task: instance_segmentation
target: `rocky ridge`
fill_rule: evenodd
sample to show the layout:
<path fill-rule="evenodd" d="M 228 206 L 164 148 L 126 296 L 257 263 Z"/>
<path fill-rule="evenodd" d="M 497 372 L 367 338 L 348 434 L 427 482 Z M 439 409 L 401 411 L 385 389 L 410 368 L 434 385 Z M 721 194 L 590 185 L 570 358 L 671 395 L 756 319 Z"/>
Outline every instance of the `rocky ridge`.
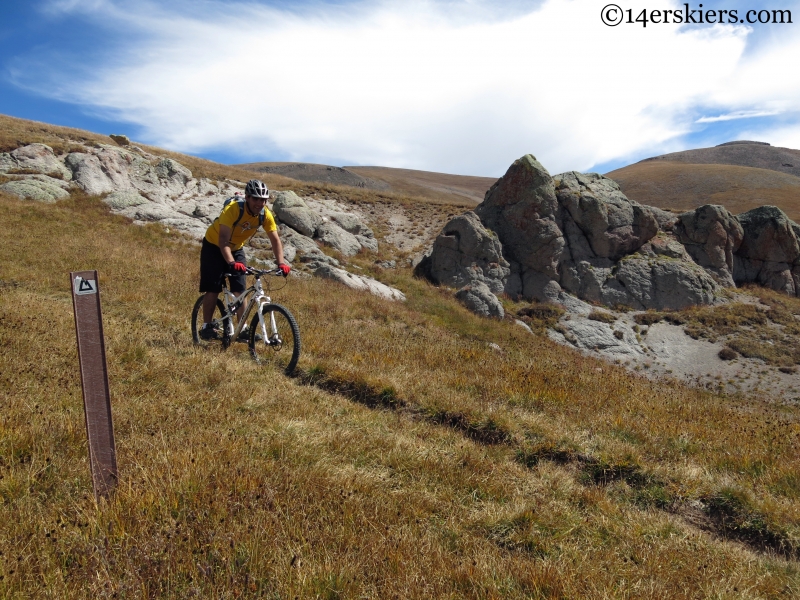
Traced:
<path fill-rule="evenodd" d="M 155 156 L 123 139 L 118 145 L 83 146 L 59 157 L 45 144 L 30 144 L 0 155 L 0 173 L 5 181 L 0 186 L 0 190 L 22 198 L 51 203 L 67 197 L 74 190 L 81 190 L 90 195 L 101 196 L 114 213 L 129 217 L 137 224 L 158 222 L 198 240 L 202 238 L 208 226 L 218 215 L 226 198 L 240 193 L 245 184 L 234 181 L 214 181 L 204 178 L 194 178 L 190 170 L 174 160 Z M 390 300 L 406 300 L 402 292 L 363 275 L 348 273 L 339 260 L 324 253 L 320 247 L 326 246 L 347 257 L 363 251 L 378 252 L 378 242 L 372 230 L 365 223 L 364 215 L 332 200 L 305 199 L 290 191 L 274 192 L 274 204 L 270 207 L 279 225 L 286 261 L 298 263 L 300 271 L 337 281 L 354 289 L 366 291 Z M 256 249 L 254 260 L 264 262 L 269 244 L 265 237 L 256 235 L 250 244 Z"/>
<path fill-rule="evenodd" d="M 483 204 L 447 223 L 416 271 L 435 283 L 459 288 L 459 297 L 472 298 L 479 289 L 483 302 L 466 302 L 474 310 L 488 316 L 503 316 L 502 305 L 489 301 L 483 287 L 495 295 L 504 293 L 512 298 L 566 303 L 568 294 L 590 303 L 637 309 L 676 309 L 719 301 L 721 288 L 752 282 L 794 295 L 800 293 L 800 227 L 776 207 L 763 206 L 735 216 L 721 206 L 709 205 L 677 215 L 627 199 L 616 182 L 600 175 L 571 172 L 553 176 L 530 154 L 514 162 L 503 177 L 487 192 Z"/>

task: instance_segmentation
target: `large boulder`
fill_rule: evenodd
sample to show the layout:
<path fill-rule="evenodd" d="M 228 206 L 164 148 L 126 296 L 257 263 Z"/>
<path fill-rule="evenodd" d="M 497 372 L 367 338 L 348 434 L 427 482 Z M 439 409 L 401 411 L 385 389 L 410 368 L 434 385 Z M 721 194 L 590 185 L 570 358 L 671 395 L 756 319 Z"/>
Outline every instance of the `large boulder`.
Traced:
<path fill-rule="evenodd" d="M 334 222 L 330 221 L 323 223 L 316 228 L 316 238 L 325 245 L 333 248 L 345 256 L 352 256 L 357 254 L 361 249 L 361 245 L 356 236 L 346 231 Z"/>
<path fill-rule="evenodd" d="M 655 235 L 659 229 L 658 222 L 652 212 L 624 195 L 615 181 L 595 173 L 583 174 L 574 171 L 558 175 L 556 191 L 558 202 L 562 209 L 562 229 L 567 235 L 567 248 L 577 247 L 580 256 L 571 257 L 577 261 L 588 258 L 605 258 L 615 261 L 637 250 Z M 592 256 L 584 256 L 588 249 Z M 570 220 L 576 226 L 571 227 Z"/>
<path fill-rule="evenodd" d="M 779 208 L 772 206 L 763 206 L 739 215 L 738 220 L 742 227 L 744 234 L 742 242 L 735 256 L 733 277 L 737 284 L 748 283 L 755 283 L 793 295 L 798 295 L 798 287 L 796 280 L 797 263 L 800 256 L 800 245 L 798 238 L 800 227 L 786 216 Z"/>
<path fill-rule="evenodd" d="M 273 211 L 280 221 L 302 234 L 308 237 L 313 237 L 316 233 L 318 227 L 323 224 L 324 220 L 320 215 L 310 209 L 301 198 L 291 191 L 284 191 L 282 192 L 274 192 L 275 200 L 273 206 Z"/>
<path fill-rule="evenodd" d="M 61 180 L 41 175 L 7 182 L 0 186 L 0 190 L 4 191 L 22 198 L 45 203 L 54 203 L 69 196 L 68 186 Z"/>
<path fill-rule="evenodd" d="M 456 298 L 460 301 L 471 311 L 481 316 L 503 318 L 504 314 L 503 306 L 487 285 L 479 281 L 475 281 L 461 288 L 456 294 Z"/>
<path fill-rule="evenodd" d="M 532 155 L 528 154 L 514 162 L 503 177 L 494 184 L 487 193 L 483 202 L 474 210 L 487 228 L 497 233 L 507 257 L 520 265 L 522 270 L 533 270 L 554 279 L 558 280 L 558 265 L 565 243 L 563 235 L 556 221 L 558 206 L 553 179 L 547 171 Z"/>
<path fill-rule="evenodd" d="M 452 219 L 445 226 L 434 242 L 432 253 L 420 269 L 427 269 L 426 275 L 435 283 L 457 288 L 477 282 L 485 283 L 493 293 L 503 293 L 510 270 L 508 262 L 502 257 L 502 248 L 497 236 L 485 228 L 478 217 L 474 212 L 468 212 Z"/>
<path fill-rule="evenodd" d="M 71 171 L 73 179 L 90 195 L 99 195 L 116 191 L 135 190 L 152 202 L 163 203 L 185 194 L 189 184 L 196 185 L 189 170 L 172 159 L 162 158 L 154 167 L 148 160 L 134 152 L 115 147 L 103 146 L 92 151 L 70 153 L 65 160 L 65 164 Z"/>
<path fill-rule="evenodd" d="M 724 207 L 717 205 L 704 205 L 694 210 L 681 214 L 673 229 L 675 236 L 683 244 L 693 260 L 712 274 L 719 283 L 727 287 L 734 287 L 733 271 L 734 267 L 734 255 L 742 243 L 744 236 L 743 228 L 737 219 Z"/>
<path fill-rule="evenodd" d="M 343 269 L 324 263 L 317 263 L 313 265 L 316 269 L 314 273 L 316 276 L 336 281 L 354 290 L 365 291 L 387 300 L 405 301 L 406 297 L 401 291 L 368 277 L 347 272 Z"/>
<path fill-rule="evenodd" d="M 72 176 L 71 171 L 56 157 L 52 148 L 46 144 L 34 143 L 16 149 L 9 153 L 4 153 L 0 158 L 0 172 L 19 171 L 48 175 L 59 179 L 70 180 Z"/>

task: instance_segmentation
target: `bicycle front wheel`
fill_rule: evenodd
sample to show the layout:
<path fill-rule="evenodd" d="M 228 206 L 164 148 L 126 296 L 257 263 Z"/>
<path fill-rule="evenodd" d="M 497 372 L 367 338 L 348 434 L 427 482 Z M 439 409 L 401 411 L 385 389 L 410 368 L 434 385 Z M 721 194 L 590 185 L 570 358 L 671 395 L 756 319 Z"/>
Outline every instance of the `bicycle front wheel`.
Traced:
<path fill-rule="evenodd" d="M 250 328 L 249 351 L 254 360 L 259 364 L 272 364 L 284 370 L 286 374 L 291 374 L 295 369 L 300 353 L 301 345 L 299 328 L 292 314 L 283 306 L 276 304 L 265 304 L 261 310 L 262 320 L 257 313 L 251 321 Z"/>
<path fill-rule="evenodd" d="M 198 299 L 192 312 L 191 328 L 194 344 L 205 347 L 216 345 L 226 349 L 231 343 L 230 327 L 231 319 L 227 318 L 228 313 L 224 305 L 221 300 L 217 300 L 212 322 L 216 325 L 216 337 L 209 339 L 204 339 L 200 334 L 202 328 L 204 323 L 203 308 L 204 295 L 201 295 Z"/>

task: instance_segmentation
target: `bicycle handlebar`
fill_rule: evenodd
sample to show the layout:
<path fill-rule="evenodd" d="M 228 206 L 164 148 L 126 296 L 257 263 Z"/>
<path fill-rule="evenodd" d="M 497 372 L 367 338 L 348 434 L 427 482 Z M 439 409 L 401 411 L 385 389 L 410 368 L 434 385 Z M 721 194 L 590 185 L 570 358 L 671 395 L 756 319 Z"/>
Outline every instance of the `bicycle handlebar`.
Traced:
<path fill-rule="evenodd" d="M 282 272 L 279 268 L 263 270 L 247 266 L 246 269 L 246 274 L 250 275 L 254 275 L 258 277 L 266 275 L 274 274 L 278 276 L 282 276 Z"/>

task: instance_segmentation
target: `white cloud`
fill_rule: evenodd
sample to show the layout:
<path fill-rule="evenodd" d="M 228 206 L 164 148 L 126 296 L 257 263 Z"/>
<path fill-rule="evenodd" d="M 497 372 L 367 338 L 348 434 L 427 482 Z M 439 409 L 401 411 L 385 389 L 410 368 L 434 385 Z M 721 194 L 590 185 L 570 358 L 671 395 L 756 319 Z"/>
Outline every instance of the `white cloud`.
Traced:
<path fill-rule="evenodd" d="M 668 146 L 697 125 L 743 113 L 773 114 L 800 110 L 800 76 L 788 66 L 787 57 L 800 55 L 800 39 L 782 38 L 780 44 L 765 45 L 752 55 L 743 54 L 751 29 L 740 26 L 690 27 L 621 25 L 610 29 L 599 21 L 604 1 L 551 0 L 502 14 L 494 12 L 491 3 L 476 1 L 441 3 L 420 1 L 337 5 L 315 4 L 288 11 L 257 4 L 201 2 L 177 5 L 117 4 L 110 0 L 91 0 L 91 16 L 129 35 L 132 41 L 112 58 L 88 57 L 92 72 L 49 74 L 42 92 L 98 109 L 143 127 L 148 142 L 196 153 L 215 148 L 246 148 L 242 156 L 267 159 L 272 151 L 297 160 L 338 160 L 352 164 L 371 164 L 483 175 L 500 175 L 516 157 L 533 152 L 553 174 Z M 76 0 L 58 0 L 50 9 L 73 14 L 87 5 Z M 677 7 L 680 3 L 667 0 L 659 8 Z M 698 119 L 698 113 L 723 115 Z M 29 84 L 40 72 L 27 74 Z"/>
<path fill-rule="evenodd" d="M 695 123 L 709 123 L 736 120 L 772 116 L 780 114 L 778 111 L 763 111 L 753 110 L 749 111 L 743 110 L 719 115 L 711 117 L 702 117 L 696 120 Z"/>

